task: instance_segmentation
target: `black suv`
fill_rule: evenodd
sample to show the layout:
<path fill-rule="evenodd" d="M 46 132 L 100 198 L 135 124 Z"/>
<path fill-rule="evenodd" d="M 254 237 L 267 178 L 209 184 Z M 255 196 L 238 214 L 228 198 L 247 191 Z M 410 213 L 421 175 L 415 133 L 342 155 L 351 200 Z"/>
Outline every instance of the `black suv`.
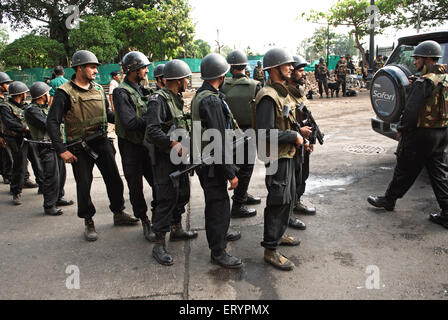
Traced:
<path fill-rule="evenodd" d="M 419 75 L 413 64 L 414 60 L 411 56 L 416 46 L 420 43 L 427 40 L 432 40 L 436 41 L 441 45 L 442 51 L 442 58 L 440 58 L 439 63 L 444 64 L 448 64 L 448 31 L 442 31 L 399 38 L 397 46 L 392 53 L 383 68 L 377 71 L 373 78 L 370 93 L 371 103 L 376 115 L 371 121 L 373 130 L 390 138 L 398 140 L 396 127 L 402 112 L 410 85 L 408 78 L 413 75 L 417 76 Z"/>

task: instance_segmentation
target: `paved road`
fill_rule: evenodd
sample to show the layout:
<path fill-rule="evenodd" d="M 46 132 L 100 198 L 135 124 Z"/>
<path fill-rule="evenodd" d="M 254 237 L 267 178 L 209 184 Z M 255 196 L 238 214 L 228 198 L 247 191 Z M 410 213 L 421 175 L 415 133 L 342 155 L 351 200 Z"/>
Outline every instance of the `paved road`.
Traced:
<path fill-rule="evenodd" d="M 42 212 L 42 200 L 35 189 L 23 191 L 23 206 L 13 207 L 7 185 L 0 185 L 0 299 L 289 299 L 448 299 L 448 230 L 429 222 L 427 217 L 437 206 L 426 173 L 422 175 L 406 197 L 397 203 L 395 212 L 387 212 L 369 207 L 366 201 L 368 194 L 382 194 L 390 180 L 395 162 L 394 155 L 396 143 L 373 132 L 370 127 L 371 111 L 367 92 L 362 92 L 358 97 L 315 100 L 310 102 L 311 109 L 328 139 L 323 146 L 317 146 L 312 158 L 311 173 L 305 199 L 317 207 L 318 213 L 315 217 L 302 217 L 307 224 L 307 231 L 288 230 L 288 234 L 299 237 L 302 242 L 300 247 L 282 249 L 283 253 L 294 261 L 296 268 L 291 272 L 281 272 L 263 262 L 263 250 L 260 244 L 263 231 L 263 207 L 266 197 L 263 166 L 258 162 L 249 191 L 264 198 L 256 217 L 244 220 L 232 220 L 232 226 L 242 231 L 242 240 L 227 246 L 232 254 L 242 258 L 246 266 L 240 270 L 223 270 L 209 263 L 209 252 L 205 237 L 203 211 L 203 194 L 196 177 L 192 177 L 192 198 L 183 224 L 200 231 L 198 239 L 184 243 L 169 243 L 168 248 L 176 263 L 168 268 L 157 264 L 151 255 L 152 245 L 144 240 L 141 227 L 114 227 L 103 182 L 97 170 L 91 192 L 97 209 L 95 220 L 100 239 L 91 244 L 83 240 L 83 221 L 76 217 L 76 206 L 66 208 L 63 217 L 45 217 Z M 75 199 L 75 185 L 71 169 L 68 167 L 67 198 Z M 71 266 L 77 266 L 80 276 L 80 289 L 67 289 L 66 283 L 74 284 Z M 151 200 L 151 192 L 146 185 L 147 201 Z M 130 210 L 127 190 L 125 196 Z"/>

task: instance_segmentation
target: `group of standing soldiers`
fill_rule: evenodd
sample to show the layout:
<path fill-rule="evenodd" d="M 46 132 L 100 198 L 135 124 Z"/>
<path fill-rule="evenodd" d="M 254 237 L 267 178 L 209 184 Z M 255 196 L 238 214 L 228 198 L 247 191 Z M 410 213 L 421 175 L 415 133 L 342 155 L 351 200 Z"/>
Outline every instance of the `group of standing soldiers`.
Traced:
<path fill-rule="evenodd" d="M 96 211 L 90 195 L 94 164 L 98 167 L 105 183 L 115 225 L 136 225 L 141 220 L 144 238 L 154 243 L 152 255 L 161 265 L 173 265 L 173 259 L 166 248 L 166 234 L 170 232 L 169 241 L 189 240 L 198 237 L 197 231 L 185 230 L 182 225 L 182 215 L 190 198 L 190 181 L 187 174 L 181 175 L 175 183 L 169 176 L 174 172 L 184 170 L 189 164 L 174 164 L 170 156 L 173 151 L 181 157 L 184 151 L 181 139 L 173 139 L 170 133 L 173 129 L 186 129 L 193 138 L 192 122 L 201 123 L 201 133 L 208 129 L 218 130 L 224 139 L 226 130 L 264 129 L 269 144 L 269 130 L 278 129 L 278 155 L 272 155 L 266 167 L 277 161 L 278 169 L 273 175 L 265 175 L 268 195 L 264 216 L 264 236 L 261 244 L 265 249 L 264 257 L 267 262 L 283 270 L 291 270 L 295 265 L 276 250 L 281 245 L 299 245 L 300 241 L 284 234 L 288 226 L 303 230 L 306 224 L 291 215 L 294 209 L 297 213 L 313 215 L 316 209 L 306 207 L 300 200 L 308 176 L 309 155 L 314 149 L 306 139 L 311 134 L 311 127 L 303 126 L 295 132 L 292 122 L 306 118 L 297 107 L 306 100 L 303 87 L 305 60 L 297 56 L 293 57 L 282 49 L 270 49 L 264 57 L 264 71 L 269 72 L 269 79 L 264 87 L 258 82 L 249 78 L 245 71 L 248 64 L 247 56 L 240 51 L 231 52 L 226 59 L 218 54 L 208 54 L 201 63 L 201 77 L 204 81 L 191 102 L 191 115 L 185 114 L 183 96 L 192 74 L 188 65 L 180 60 L 172 60 L 155 68 L 154 75 L 157 80 L 157 88 L 155 92 L 142 85 L 147 76 L 150 62 L 142 53 L 134 51 L 125 55 L 121 64 L 127 77 L 113 92 L 114 111 L 110 110 L 103 88 L 94 82 L 100 64 L 93 53 L 85 50 L 77 51 L 72 58 L 73 77 L 56 90 L 51 108 L 47 109 L 49 87 L 42 83 L 35 83 L 31 88 L 33 103 L 24 116 L 17 106 L 24 101 L 28 88 L 22 83 L 17 82 L 20 99 L 11 98 L 6 104 L 8 110 L 17 120 L 16 136 L 20 136 L 20 148 L 27 148 L 23 141 L 29 130 L 33 139 L 27 142 L 38 145 L 48 185 L 44 193 L 46 214 L 62 214 L 55 206 L 66 201 L 62 198 L 65 179 L 64 163 L 71 163 L 76 184 L 78 215 L 85 223 L 84 237 L 88 241 L 96 241 L 98 237 L 93 219 Z M 256 215 L 256 210 L 245 205 L 260 204 L 262 200 L 247 193 L 254 166 L 249 159 L 246 140 L 244 164 L 204 164 L 195 168 L 205 197 L 205 227 L 212 263 L 228 268 L 241 268 L 242 260 L 229 254 L 226 250 L 227 242 L 241 239 L 240 232 L 229 228 L 231 218 L 248 218 Z M 115 149 L 112 141 L 107 136 L 107 123 L 114 123 L 134 217 L 125 212 L 124 188 L 115 159 Z M 150 220 L 143 190 L 143 177 L 152 188 L 151 216 Z M 304 148 L 305 158 L 298 162 L 298 148 Z M 231 208 L 228 190 L 233 190 L 233 203 Z M 15 184 L 21 178 L 17 172 L 13 179 Z M 290 115 L 283 115 L 286 107 L 292 110 Z M 14 160 L 21 163 L 23 157 L 17 155 Z M 231 71 L 232 79 L 226 79 L 226 74 Z M 206 145 L 203 141 L 200 147 L 202 152 Z"/>
<path fill-rule="evenodd" d="M 332 90 L 331 97 L 333 97 L 333 91 L 337 92 L 336 93 L 336 97 L 339 97 L 339 92 L 341 87 L 343 96 L 346 97 L 346 86 L 347 74 L 354 73 L 355 68 L 351 60 L 350 54 L 345 56 L 341 56 L 335 67 L 335 73 L 336 87 Z M 323 92 L 325 89 L 326 97 L 329 98 L 329 89 L 328 78 L 330 77 L 330 73 L 326 64 L 323 57 L 319 58 L 319 63 L 315 67 L 315 77 L 318 84 L 320 98 L 323 98 Z"/>

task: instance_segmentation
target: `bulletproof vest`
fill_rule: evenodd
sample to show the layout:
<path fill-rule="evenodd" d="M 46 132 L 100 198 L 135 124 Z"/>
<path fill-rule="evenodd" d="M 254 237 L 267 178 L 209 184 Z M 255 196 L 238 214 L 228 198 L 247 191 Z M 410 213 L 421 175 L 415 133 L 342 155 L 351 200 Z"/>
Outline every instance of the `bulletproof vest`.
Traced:
<path fill-rule="evenodd" d="M 380 60 L 375 60 L 375 69 L 377 70 L 381 69 L 384 65 L 384 63 Z"/>
<path fill-rule="evenodd" d="M 327 68 L 325 63 L 318 63 L 320 64 L 316 65 L 316 71 L 317 75 L 321 76 L 325 76 L 327 73 Z"/>
<path fill-rule="evenodd" d="M 34 140 L 38 140 L 40 141 L 49 138 L 46 130 L 42 130 L 32 125 L 31 121 L 28 125 L 31 135 Z M 48 106 L 46 105 L 40 105 L 36 103 L 32 103 L 29 107 L 28 109 L 31 108 L 35 108 L 39 110 L 46 118 L 48 114 Z M 26 110 L 25 113 L 27 112 Z"/>
<path fill-rule="evenodd" d="M 426 99 L 425 104 L 420 113 L 417 127 L 422 128 L 444 128 L 448 127 L 448 82 L 447 65 L 433 65 L 430 71 L 421 77 L 430 81 L 433 86 L 433 90 L 431 96 Z"/>
<path fill-rule="evenodd" d="M 3 125 L 0 117 L 0 136 L 3 136 Z M 2 104 L 5 100 L 3 97 L 0 97 L 0 109 Z"/>
<path fill-rule="evenodd" d="M 308 101 L 308 100 L 298 87 L 294 86 L 288 86 L 289 95 L 288 96 L 294 104 L 294 115 L 297 121 L 303 121 L 307 118 L 306 115 L 303 111 L 299 111 L 299 107 L 302 102 L 306 105 Z"/>
<path fill-rule="evenodd" d="M 24 111 L 19 107 L 9 101 L 5 100 L 1 103 L 0 109 L 1 108 L 8 108 L 15 118 L 20 122 L 26 127 L 27 126 L 26 122 L 24 118 Z M 7 136 L 20 137 L 24 136 L 24 133 L 20 133 L 9 129 L 4 124 L 2 125 L 3 129 L 3 134 Z"/>
<path fill-rule="evenodd" d="M 256 123 L 256 109 L 261 100 L 266 96 L 270 97 L 274 102 L 275 106 L 274 113 L 275 113 L 274 128 L 280 130 L 280 131 L 291 130 L 291 126 L 289 121 L 283 117 L 283 111 L 285 106 L 289 106 L 290 110 L 294 110 L 295 106 L 293 102 L 288 97 L 288 91 L 286 87 L 281 84 L 277 83 L 272 84 L 269 80 L 268 84 L 258 92 L 255 101 L 251 105 L 252 124 L 253 128 L 257 128 Z M 278 159 L 283 158 L 293 158 L 297 149 L 294 144 L 287 144 L 283 143 L 278 145 Z M 266 145 L 266 153 L 267 157 L 271 157 L 270 152 L 270 146 L 268 142 Z M 257 145 L 258 143 L 258 136 L 257 138 Z"/>
<path fill-rule="evenodd" d="M 347 74 L 348 72 L 347 64 L 346 62 L 342 63 L 343 62 L 338 62 L 338 64 L 337 75 L 341 75 L 342 76 Z"/>
<path fill-rule="evenodd" d="M 99 85 L 93 82 L 91 87 L 88 91 L 76 89 L 71 81 L 65 83 L 58 88 L 62 90 L 70 97 L 71 107 L 65 116 L 65 135 L 68 142 L 94 134 L 98 132 L 107 132 L 107 124 L 106 107 L 103 88 Z"/>
<path fill-rule="evenodd" d="M 147 96 L 143 96 L 138 93 L 135 89 L 125 82 L 122 82 L 118 88 L 124 89 L 129 93 L 131 100 L 135 107 L 136 115 L 138 118 L 142 118 L 146 114 L 147 110 Z M 121 120 L 116 111 L 115 112 L 115 131 L 118 137 L 129 141 L 135 144 L 142 144 L 145 132 L 140 130 L 126 130 L 123 126 Z"/>
<path fill-rule="evenodd" d="M 240 126 L 246 128 L 251 127 L 250 104 L 255 98 L 258 81 L 253 80 L 246 77 L 242 77 L 237 79 L 233 78 L 226 81 L 220 90 L 226 95 L 226 101 L 234 117 Z"/>
<path fill-rule="evenodd" d="M 196 94 L 192 101 L 191 105 L 192 121 L 201 121 L 201 151 L 210 143 L 207 141 L 202 141 L 202 137 L 204 132 L 207 128 L 203 124 L 203 119 L 200 118 L 199 108 L 203 99 L 210 96 L 214 96 L 218 98 L 222 103 L 226 103 L 225 101 L 220 99 L 219 94 L 209 90 L 205 90 Z M 230 126 L 232 130 L 238 129 L 238 125 L 235 121 L 231 112 L 230 113 Z M 191 141 L 194 141 L 195 138 L 193 134 L 194 130 L 192 130 L 191 135 Z"/>
<path fill-rule="evenodd" d="M 265 75 L 263 70 L 261 69 L 263 68 L 256 67 L 254 70 L 254 78 L 257 79 L 261 80 L 264 79 Z"/>

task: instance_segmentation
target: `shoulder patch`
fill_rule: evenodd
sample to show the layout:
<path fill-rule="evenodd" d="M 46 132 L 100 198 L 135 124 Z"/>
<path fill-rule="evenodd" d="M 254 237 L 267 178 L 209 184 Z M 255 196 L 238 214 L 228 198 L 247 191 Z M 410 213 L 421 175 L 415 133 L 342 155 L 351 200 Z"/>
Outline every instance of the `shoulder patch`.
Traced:
<path fill-rule="evenodd" d="M 154 101 L 154 102 L 158 100 L 159 94 L 154 94 L 150 96 L 149 101 L 150 102 Z"/>

